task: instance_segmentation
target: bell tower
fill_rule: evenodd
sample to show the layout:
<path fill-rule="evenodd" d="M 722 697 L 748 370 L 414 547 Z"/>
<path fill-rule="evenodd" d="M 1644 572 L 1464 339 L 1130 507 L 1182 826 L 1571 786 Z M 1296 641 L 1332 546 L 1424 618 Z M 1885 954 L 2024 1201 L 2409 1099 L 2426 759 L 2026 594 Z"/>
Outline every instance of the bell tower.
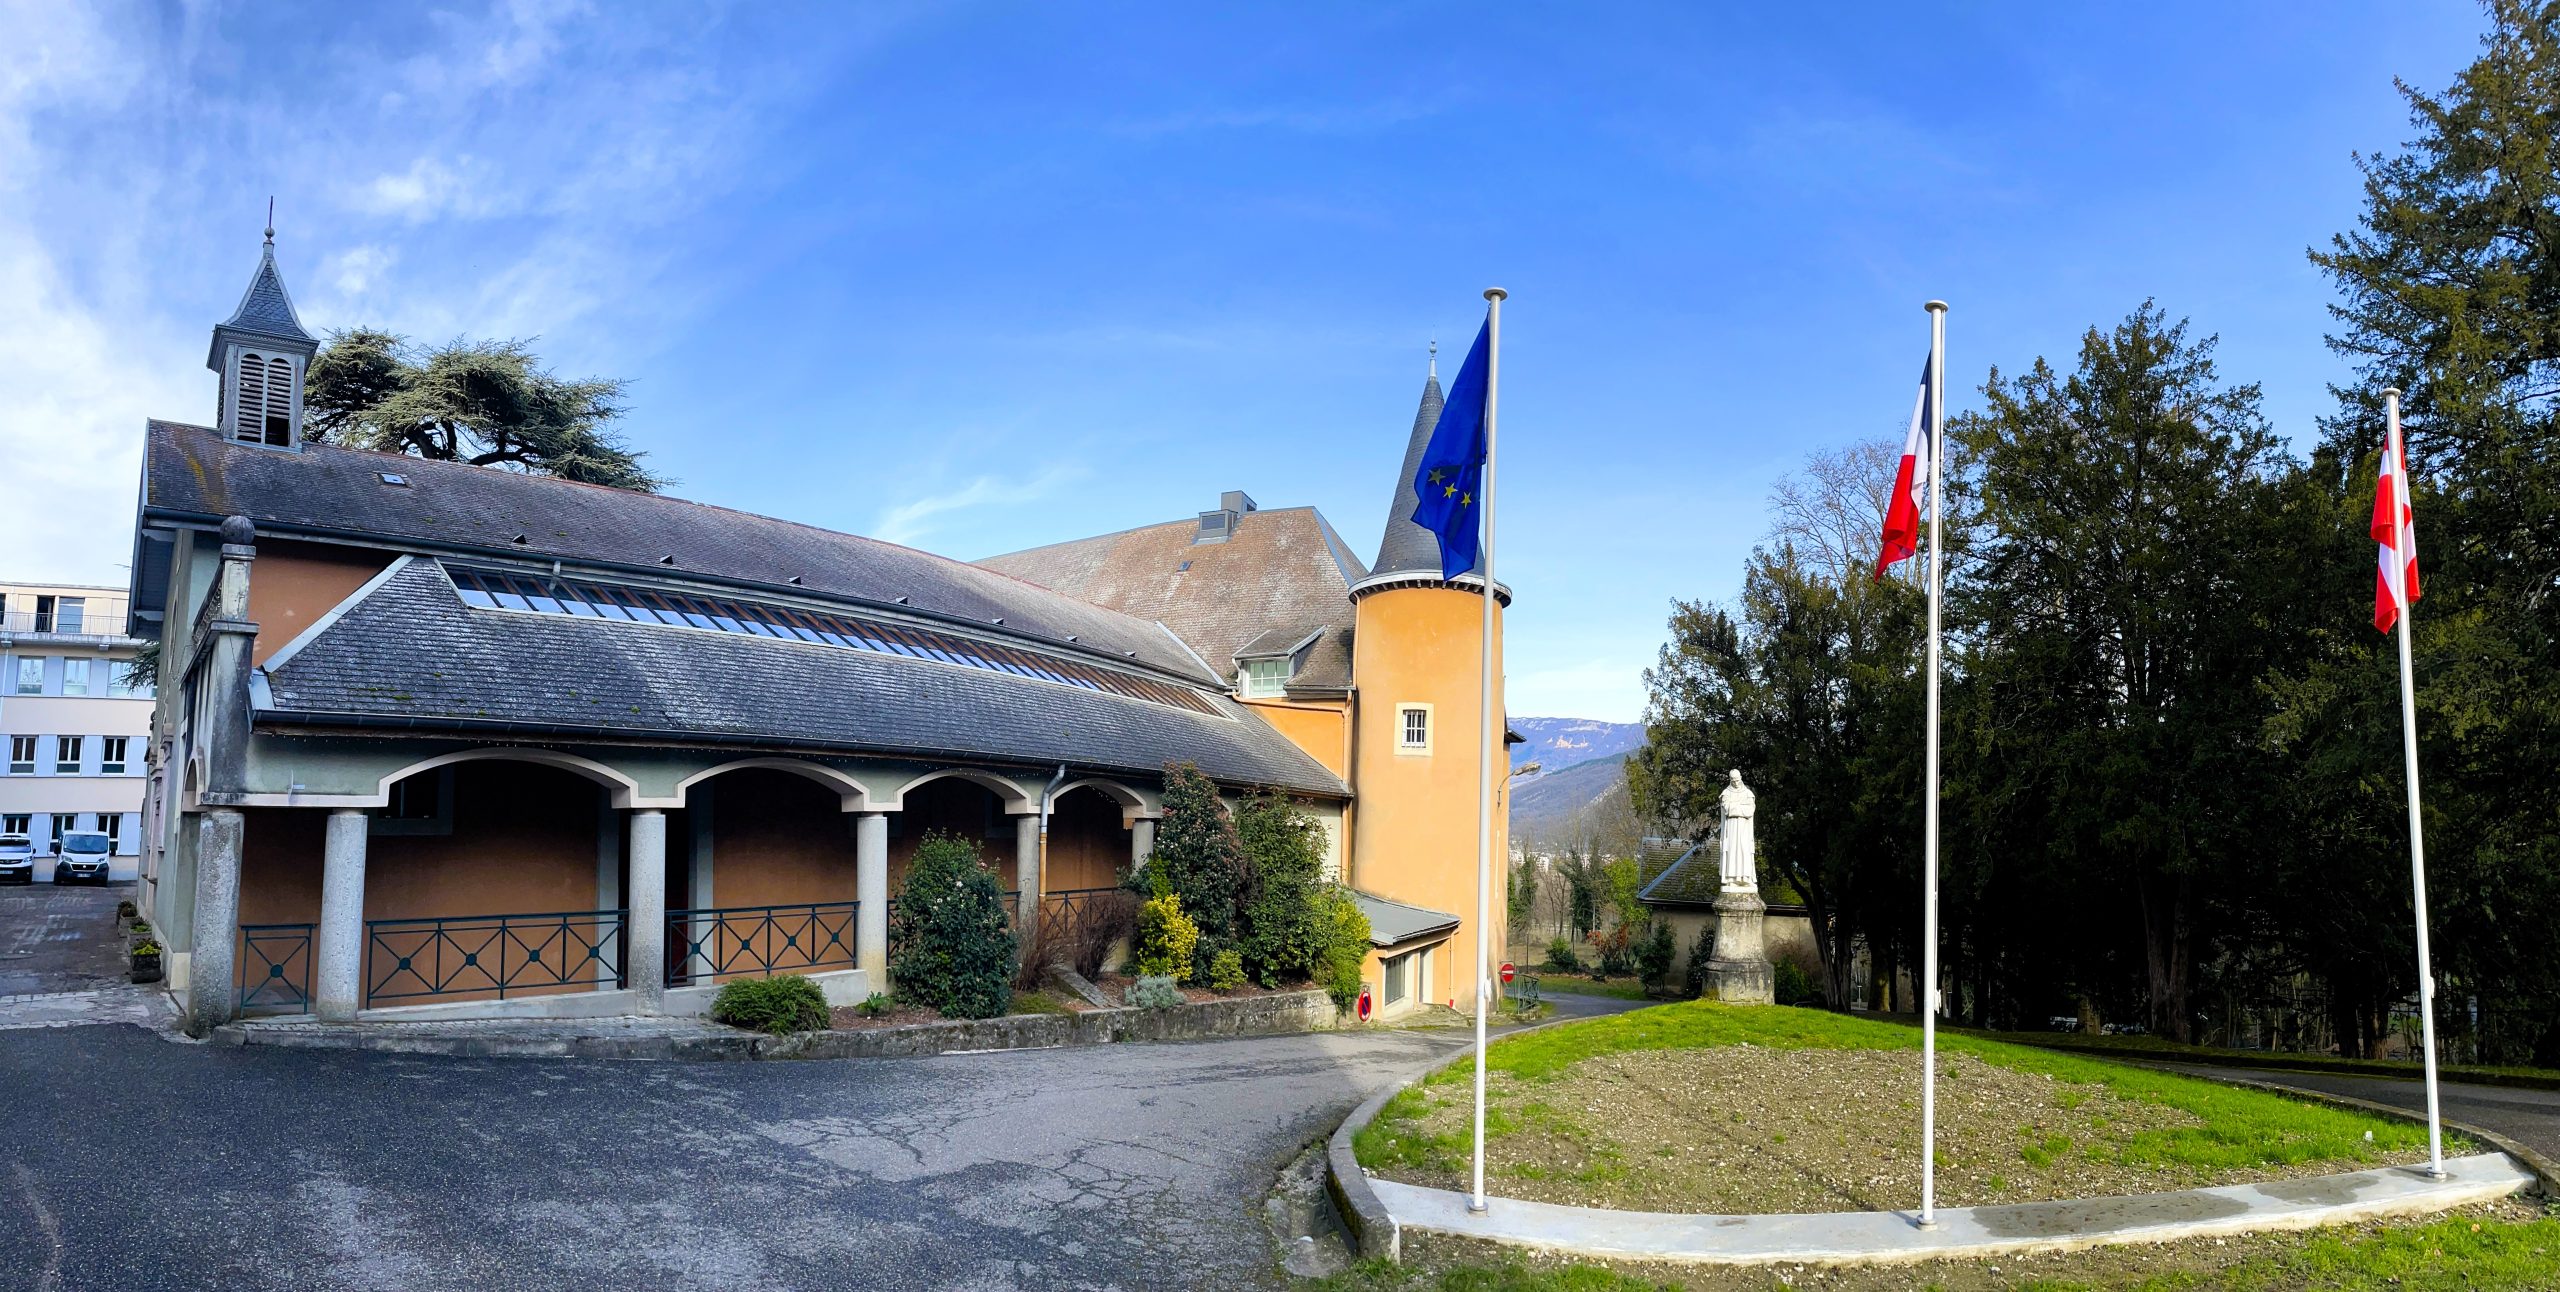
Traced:
<path fill-rule="evenodd" d="M 232 316 L 214 328 L 206 364 L 221 377 L 217 427 L 222 435 L 236 442 L 290 450 L 298 449 L 302 438 L 304 380 L 319 343 L 301 324 L 277 269 L 271 211 L 260 263 Z"/>
<path fill-rule="evenodd" d="M 1472 1008 L 1471 976 L 1479 933 L 1475 926 L 1480 754 L 1496 759 L 1493 849 L 1496 885 L 1503 883 L 1508 864 L 1506 728 L 1502 720 L 1503 614 L 1511 595 L 1497 584 L 1492 649 L 1496 699 L 1491 720 L 1483 712 L 1481 668 L 1484 580 L 1480 569 L 1445 580 L 1437 537 L 1411 520 L 1416 501 L 1412 483 L 1444 405 L 1434 357 L 1391 496 L 1384 535 L 1369 575 L 1349 590 L 1355 604 L 1354 660 L 1355 718 L 1353 775 L 1356 818 L 1348 880 L 1365 893 L 1461 917 L 1446 964 L 1435 964 L 1430 975 L 1436 1002 Z M 1492 905 L 1497 949 L 1506 905 L 1497 889 Z"/>

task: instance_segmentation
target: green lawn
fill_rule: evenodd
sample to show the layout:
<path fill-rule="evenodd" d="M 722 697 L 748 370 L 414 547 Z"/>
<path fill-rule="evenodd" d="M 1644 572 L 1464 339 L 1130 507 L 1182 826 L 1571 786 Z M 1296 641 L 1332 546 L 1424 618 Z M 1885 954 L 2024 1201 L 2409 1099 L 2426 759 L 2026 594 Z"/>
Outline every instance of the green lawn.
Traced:
<path fill-rule="evenodd" d="M 2039 1032 L 1999 1032 L 1962 1029 L 1966 1035 L 2062 1051 L 2124 1055 L 2130 1058 L 2155 1058 L 2221 1066 L 2240 1066 L 2417 1080 L 2423 1076 L 2423 1065 L 2415 1061 L 2359 1059 L 2319 1053 L 2243 1050 L 2183 1044 L 2153 1036 Z M 2522 1066 L 2440 1064 L 2443 1079 L 2560 1090 L 2560 1070 Z"/>
<path fill-rule="evenodd" d="M 2104 1089 L 2120 1097 L 2167 1105 L 2195 1116 L 2197 1124 L 2142 1131 L 2107 1151 L 2120 1163 L 2222 1170 L 2333 1161 L 2351 1165 L 2424 1145 L 2423 1126 L 2181 1076 L 1959 1034 L 1941 1034 L 1940 1048 L 2005 1068 Z M 1820 1011 L 1785 1007 L 1735 1007 L 1693 1000 L 1659 1006 L 1506 1038 L 1487 1051 L 1488 1068 L 1530 1083 L 1550 1081 L 1586 1058 L 1633 1051 L 1698 1049 L 1743 1044 L 1786 1049 L 1912 1050 L 1920 1044 L 1918 1028 Z M 1465 1156 L 1468 1146 L 1422 1129 L 1425 1101 L 1418 1089 L 1401 1092 L 1355 1140 L 1358 1159 L 1372 1168 L 1419 1167 Z M 1487 1109 L 1487 1136 L 1498 1138 L 1533 1120 L 1535 1103 L 1519 1109 Z M 1461 1064 L 1431 1075 L 1425 1086 L 1468 1080 L 1472 1067 Z"/>
<path fill-rule="evenodd" d="M 1546 995 L 1563 994 L 1588 995 L 1634 1000 L 1647 999 L 1642 983 L 1632 978 L 1597 980 L 1585 976 L 1537 973 L 1541 992 Z"/>
<path fill-rule="evenodd" d="M 1718 1289 L 1842 1289 L 1859 1292 L 1872 1288 L 2012 1288 L 2025 1292 L 2286 1292 L 2412 1292 L 2424 1289 L 2465 1289 L 2469 1292 L 2548 1292 L 2560 1278 L 2560 1219 L 2475 1222 L 2458 1217 L 2399 1228 L 2330 1230 L 2274 1238 L 2277 1250 L 2213 1268 L 2133 1277 L 2058 1277 L 2009 1282 L 1985 1271 L 1999 1261 L 1907 1268 L 1837 1270 L 1793 1283 L 1777 1271 L 1701 1271 L 1697 1284 Z M 1469 1264 L 1426 1270 L 1372 1261 L 1331 1279 L 1304 1285 L 1316 1292 L 1646 1292 L 1679 1286 L 1632 1278 L 1593 1265 L 1539 1271 L 1508 1263 Z"/>

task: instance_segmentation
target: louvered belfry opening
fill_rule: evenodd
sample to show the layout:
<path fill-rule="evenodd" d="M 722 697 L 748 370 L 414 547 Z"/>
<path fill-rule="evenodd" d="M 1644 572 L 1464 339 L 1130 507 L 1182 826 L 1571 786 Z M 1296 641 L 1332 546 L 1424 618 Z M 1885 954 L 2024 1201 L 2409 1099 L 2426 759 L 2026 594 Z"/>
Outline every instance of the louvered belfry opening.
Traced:
<path fill-rule="evenodd" d="M 265 444 L 273 446 L 287 446 L 291 444 L 294 373 L 290 361 L 280 357 L 267 360 L 263 425 Z"/>
<path fill-rule="evenodd" d="M 242 353 L 239 358 L 234 408 L 233 433 L 236 439 L 249 443 L 260 443 L 263 439 L 263 416 L 267 401 L 267 365 L 263 356 L 253 353 Z"/>

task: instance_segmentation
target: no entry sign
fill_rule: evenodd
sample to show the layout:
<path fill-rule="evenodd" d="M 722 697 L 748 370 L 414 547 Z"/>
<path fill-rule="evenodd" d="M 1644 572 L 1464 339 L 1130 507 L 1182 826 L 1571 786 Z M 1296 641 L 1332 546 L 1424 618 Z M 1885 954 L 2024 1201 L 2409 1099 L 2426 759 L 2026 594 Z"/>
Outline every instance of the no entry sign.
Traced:
<path fill-rule="evenodd" d="M 1510 962 L 1502 962 L 1499 970 L 1501 983 L 1508 984 L 1514 981 L 1516 973 L 1516 966 Z"/>

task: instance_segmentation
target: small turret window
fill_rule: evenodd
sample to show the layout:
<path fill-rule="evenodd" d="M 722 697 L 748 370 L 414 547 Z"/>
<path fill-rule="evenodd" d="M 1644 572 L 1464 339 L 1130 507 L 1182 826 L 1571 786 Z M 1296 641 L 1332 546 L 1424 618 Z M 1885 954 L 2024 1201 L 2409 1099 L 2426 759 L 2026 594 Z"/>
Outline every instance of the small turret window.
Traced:
<path fill-rule="evenodd" d="M 266 363 L 263 356 L 244 352 L 239 359 L 238 382 L 235 396 L 233 431 L 236 439 L 251 443 L 261 443 L 263 428 L 261 419 L 266 402 Z"/>
<path fill-rule="evenodd" d="M 282 357 L 268 360 L 264 412 L 264 442 L 270 446 L 288 446 L 291 442 L 294 375 L 291 363 Z"/>
<path fill-rule="evenodd" d="M 1401 754 L 1429 754 L 1432 749 L 1431 716 L 1432 706 L 1425 704 L 1401 704 L 1397 706 L 1398 722 L 1396 753 Z"/>

